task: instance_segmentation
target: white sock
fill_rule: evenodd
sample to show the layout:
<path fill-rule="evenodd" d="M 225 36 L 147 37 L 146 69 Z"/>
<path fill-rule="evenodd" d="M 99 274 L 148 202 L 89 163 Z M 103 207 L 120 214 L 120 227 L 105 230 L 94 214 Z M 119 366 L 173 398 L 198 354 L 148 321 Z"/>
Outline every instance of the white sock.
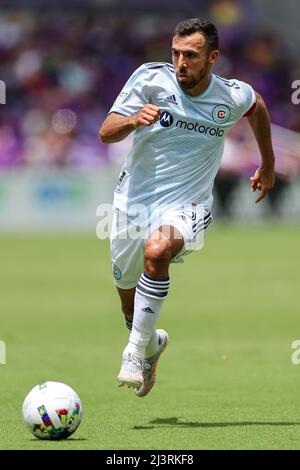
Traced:
<path fill-rule="evenodd" d="M 169 278 L 153 278 L 145 273 L 141 275 L 141 276 L 136 289 L 134 307 L 134 314 L 132 328 L 126 352 L 131 352 L 138 355 L 142 359 L 144 359 L 146 352 L 146 348 L 151 338 L 150 350 L 156 344 L 152 342 L 152 338 L 155 343 L 156 338 L 155 325 L 159 315 L 163 302 L 167 295 L 169 286 Z"/>
<path fill-rule="evenodd" d="M 150 357 L 154 356 L 158 350 L 160 345 L 159 340 L 159 336 L 157 333 L 156 329 L 154 329 L 151 335 L 147 346 L 145 352 L 145 357 L 149 358 Z M 127 328 L 127 329 L 132 330 L 132 321 L 129 320 L 124 317 L 124 321 Z"/>
<path fill-rule="evenodd" d="M 154 329 L 151 335 L 147 346 L 145 352 L 145 357 L 148 358 L 149 358 L 155 355 L 158 350 L 160 345 L 159 342 L 159 336 L 157 333 L 156 329 Z"/>

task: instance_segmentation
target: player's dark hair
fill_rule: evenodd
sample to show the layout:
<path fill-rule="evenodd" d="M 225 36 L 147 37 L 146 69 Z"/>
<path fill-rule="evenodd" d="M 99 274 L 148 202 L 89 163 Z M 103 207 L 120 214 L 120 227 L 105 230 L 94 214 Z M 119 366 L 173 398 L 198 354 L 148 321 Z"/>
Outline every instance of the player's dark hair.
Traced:
<path fill-rule="evenodd" d="M 177 35 L 182 37 L 191 35 L 197 32 L 203 33 L 206 39 L 207 44 L 209 51 L 218 49 L 219 44 L 218 37 L 218 33 L 217 29 L 214 24 L 210 23 L 207 19 L 193 18 L 191 19 L 184 20 L 178 23 L 174 30 L 173 36 Z"/>

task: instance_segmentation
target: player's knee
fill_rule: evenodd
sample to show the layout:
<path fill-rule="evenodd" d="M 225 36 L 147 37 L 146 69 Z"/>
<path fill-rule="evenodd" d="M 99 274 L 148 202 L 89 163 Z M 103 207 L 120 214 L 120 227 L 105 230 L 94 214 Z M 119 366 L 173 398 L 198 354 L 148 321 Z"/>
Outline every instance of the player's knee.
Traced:
<path fill-rule="evenodd" d="M 145 249 L 144 257 L 145 263 L 158 264 L 167 264 L 171 260 L 172 252 L 171 245 L 170 241 L 165 239 L 159 240 L 149 239 L 146 244 Z"/>

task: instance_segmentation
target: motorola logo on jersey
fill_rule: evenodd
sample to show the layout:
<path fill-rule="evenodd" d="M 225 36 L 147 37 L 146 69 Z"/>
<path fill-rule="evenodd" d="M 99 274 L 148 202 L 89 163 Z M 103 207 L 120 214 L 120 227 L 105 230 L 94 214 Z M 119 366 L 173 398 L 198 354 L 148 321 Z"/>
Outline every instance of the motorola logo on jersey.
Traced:
<path fill-rule="evenodd" d="M 208 134 L 212 136 L 222 137 L 224 134 L 224 130 L 221 129 L 208 126 L 201 125 L 197 122 L 195 123 L 178 120 L 176 123 L 176 127 L 178 127 L 197 132 L 203 134 Z"/>
<path fill-rule="evenodd" d="M 170 127 L 173 123 L 174 119 L 172 115 L 167 111 L 165 111 L 161 114 L 160 119 L 160 124 L 164 127 Z"/>
<path fill-rule="evenodd" d="M 222 137 L 224 134 L 224 130 L 208 126 L 201 125 L 197 122 L 195 123 L 182 120 L 178 120 L 175 124 L 176 128 L 184 129 L 189 131 L 193 131 L 197 132 L 201 134 L 207 134 L 213 136 Z M 164 111 L 160 117 L 160 124 L 164 127 L 170 127 L 173 123 L 174 119 L 172 115 L 168 111 Z"/>

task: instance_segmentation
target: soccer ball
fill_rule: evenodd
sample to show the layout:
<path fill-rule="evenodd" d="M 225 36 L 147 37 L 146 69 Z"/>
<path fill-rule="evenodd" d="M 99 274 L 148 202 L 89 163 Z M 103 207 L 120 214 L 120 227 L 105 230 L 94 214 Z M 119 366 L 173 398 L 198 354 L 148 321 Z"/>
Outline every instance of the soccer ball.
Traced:
<path fill-rule="evenodd" d="M 37 437 L 41 439 L 47 439 L 54 440 L 65 439 L 75 432 L 81 422 L 82 416 L 82 407 L 80 399 L 76 392 L 69 386 L 62 383 L 48 381 L 34 387 L 29 393 L 25 399 L 23 405 L 23 414 L 24 420 L 30 431 Z"/>

